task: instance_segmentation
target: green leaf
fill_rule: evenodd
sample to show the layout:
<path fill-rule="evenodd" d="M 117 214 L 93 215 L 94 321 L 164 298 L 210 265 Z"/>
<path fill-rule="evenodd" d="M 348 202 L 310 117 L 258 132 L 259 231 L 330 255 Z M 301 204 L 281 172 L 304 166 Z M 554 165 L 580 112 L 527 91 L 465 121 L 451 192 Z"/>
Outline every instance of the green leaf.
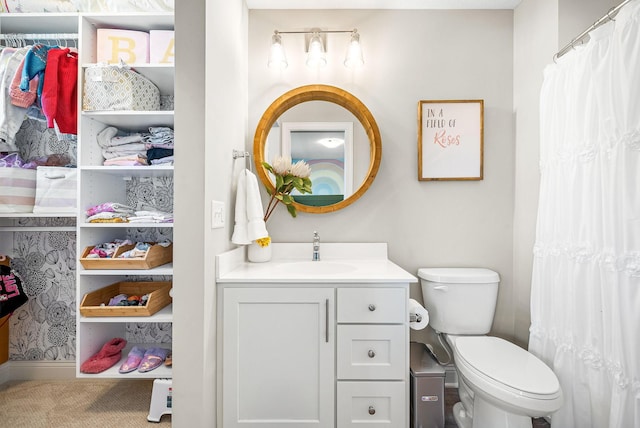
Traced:
<path fill-rule="evenodd" d="M 270 172 L 275 174 L 271 165 L 266 162 L 262 162 L 263 167 L 269 171 Z"/>
<path fill-rule="evenodd" d="M 292 196 L 288 195 L 283 195 L 282 200 L 282 202 L 286 204 L 290 204 L 296 201 L 294 199 Z"/>
<path fill-rule="evenodd" d="M 282 201 L 283 201 L 283 199 L 284 195 L 279 193 L 280 194 L 276 194 L 274 197 L 279 200 Z"/>
<path fill-rule="evenodd" d="M 276 183 L 275 188 L 279 190 L 283 185 L 283 180 L 281 176 L 280 175 L 276 175 Z"/>
<path fill-rule="evenodd" d="M 297 215 L 296 209 L 295 206 L 291 205 L 286 205 L 287 209 L 291 216 L 295 218 Z"/>

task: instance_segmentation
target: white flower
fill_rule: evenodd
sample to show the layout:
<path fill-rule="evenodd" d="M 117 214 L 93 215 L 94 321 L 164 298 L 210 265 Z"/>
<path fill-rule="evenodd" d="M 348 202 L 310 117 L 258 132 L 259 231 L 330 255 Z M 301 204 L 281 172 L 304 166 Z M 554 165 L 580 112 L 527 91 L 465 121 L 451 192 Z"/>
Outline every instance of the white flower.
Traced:
<path fill-rule="evenodd" d="M 304 178 L 305 178 L 309 177 L 311 173 L 311 168 L 305 161 L 301 160 L 292 165 L 291 170 L 291 174 L 297 177 Z"/>
<path fill-rule="evenodd" d="M 275 173 L 282 176 L 287 175 L 291 169 L 292 165 L 291 164 L 291 158 L 279 156 L 272 161 L 272 167 Z"/>

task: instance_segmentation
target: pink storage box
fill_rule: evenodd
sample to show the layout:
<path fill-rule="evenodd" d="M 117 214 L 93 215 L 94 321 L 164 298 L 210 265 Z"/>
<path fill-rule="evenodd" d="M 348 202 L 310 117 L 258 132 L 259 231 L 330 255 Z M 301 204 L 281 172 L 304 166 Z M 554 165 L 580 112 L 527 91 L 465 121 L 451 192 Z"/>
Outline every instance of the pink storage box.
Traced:
<path fill-rule="evenodd" d="M 170 30 L 150 30 L 150 63 L 174 63 L 175 54 L 174 31 Z"/>
<path fill-rule="evenodd" d="M 128 64 L 132 64 L 149 63 L 149 33 L 140 31 L 111 29 L 97 29 L 97 63 L 117 64 L 123 61 Z"/>

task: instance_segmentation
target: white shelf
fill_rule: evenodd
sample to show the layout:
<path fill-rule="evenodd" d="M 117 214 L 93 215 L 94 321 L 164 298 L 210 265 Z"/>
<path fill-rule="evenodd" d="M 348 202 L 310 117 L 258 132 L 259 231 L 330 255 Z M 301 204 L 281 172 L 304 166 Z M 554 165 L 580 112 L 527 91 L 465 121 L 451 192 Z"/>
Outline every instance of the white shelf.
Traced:
<path fill-rule="evenodd" d="M 129 223 L 83 223 L 79 224 L 79 227 L 84 228 L 173 228 L 173 223 L 140 223 L 133 222 Z"/>
<path fill-rule="evenodd" d="M 90 269 L 78 268 L 78 274 L 82 276 L 101 276 L 105 275 L 114 276 L 130 275 L 131 276 L 141 276 L 164 275 L 173 275 L 173 263 L 170 263 L 151 269 L 146 270 L 142 269 L 123 269 L 119 270 L 111 269 Z"/>
<path fill-rule="evenodd" d="M 174 14 L 171 12 L 121 12 L 119 13 L 115 12 L 113 13 L 89 13 L 83 14 L 84 20 L 96 28 L 115 28 L 140 31 L 161 30 L 174 30 Z"/>
<path fill-rule="evenodd" d="M 83 166 L 79 167 L 81 172 L 87 171 L 124 177 L 146 177 L 165 176 L 172 175 L 174 170 L 173 165 L 150 165 L 148 166 Z"/>
<path fill-rule="evenodd" d="M 124 111 L 83 111 L 80 117 L 94 120 L 111 125 L 118 125 L 118 129 L 125 129 L 131 131 L 147 131 L 150 126 L 165 126 L 174 127 L 174 111 L 132 111 L 126 110 Z"/>
<path fill-rule="evenodd" d="M 73 218 L 77 217 L 77 213 L 71 213 L 68 212 L 64 213 L 0 213 L 0 218 L 56 218 L 60 217 L 67 218 Z"/>
<path fill-rule="evenodd" d="M 0 226 L 0 231 L 5 232 L 48 232 L 52 231 L 63 232 L 76 232 L 76 227 L 72 226 L 23 226 L 25 227 L 17 226 Z"/>
<path fill-rule="evenodd" d="M 140 344 L 128 342 L 126 347 L 122 350 L 122 357 L 118 363 L 105 371 L 97 374 L 87 374 L 78 372 L 78 377 L 85 378 L 105 378 L 128 379 L 144 379 L 167 378 L 172 378 L 172 368 L 164 365 L 164 364 L 149 372 L 141 373 L 136 370 L 130 373 L 122 374 L 118 371 L 121 365 L 126 361 L 129 351 L 135 346 L 141 347 L 145 349 L 148 349 L 152 347 L 159 347 L 168 349 L 172 349 L 171 344 L 165 343 L 152 343 Z M 78 369 L 82 362 L 78 361 Z"/>
<path fill-rule="evenodd" d="M 150 316 L 122 317 L 92 317 L 80 316 L 80 323 L 112 323 L 116 322 L 147 323 L 169 323 L 173 321 L 172 310 L 172 306 L 171 303 L 156 313 Z"/>

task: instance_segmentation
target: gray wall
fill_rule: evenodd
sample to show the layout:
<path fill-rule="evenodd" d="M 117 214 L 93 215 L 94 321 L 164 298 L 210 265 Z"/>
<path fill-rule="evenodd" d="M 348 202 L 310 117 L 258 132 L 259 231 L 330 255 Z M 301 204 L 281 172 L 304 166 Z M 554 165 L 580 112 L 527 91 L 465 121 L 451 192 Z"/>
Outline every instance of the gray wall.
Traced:
<path fill-rule="evenodd" d="M 309 242 L 315 229 L 325 242 L 388 242 L 390 259 L 415 275 L 420 267 L 445 266 L 479 266 L 491 268 L 500 273 L 502 281 L 494 331 L 504 336 L 513 337 L 512 235 L 514 200 L 514 133 L 512 113 L 513 81 L 513 11 L 404 11 L 382 10 L 336 11 L 276 11 L 250 10 L 249 15 L 249 131 L 253 131 L 265 108 L 286 90 L 308 83 L 327 83 L 346 89 L 359 98 L 372 112 L 381 131 L 383 148 L 380 171 L 369 191 L 351 206 L 332 214 L 301 214 L 293 220 L 282 206 L 269 220 L 267 227 L 275 242 Z M 418 100 L 485 99 L 484 181 L 419 182 L 417 178 L 417 108 Z M 282 35 L 290 66 L 280 73 L 266 68 L 270 37 L 274 30 L 297 30 L 314 27 L 328 29 L 358 29 L 365 57 L 365 67 L 354 72 L 342 66 L 348 38 L 346 34 L 328 35 L 328 65 L 319 71 L 308 69 L 304 63 L 304 37 L 300 35 Z M 412 297 L 422 301 L 420 288 L 416 283 L 412 288 Z M 424 332 L 413 333 L 417 340 Z"/>

